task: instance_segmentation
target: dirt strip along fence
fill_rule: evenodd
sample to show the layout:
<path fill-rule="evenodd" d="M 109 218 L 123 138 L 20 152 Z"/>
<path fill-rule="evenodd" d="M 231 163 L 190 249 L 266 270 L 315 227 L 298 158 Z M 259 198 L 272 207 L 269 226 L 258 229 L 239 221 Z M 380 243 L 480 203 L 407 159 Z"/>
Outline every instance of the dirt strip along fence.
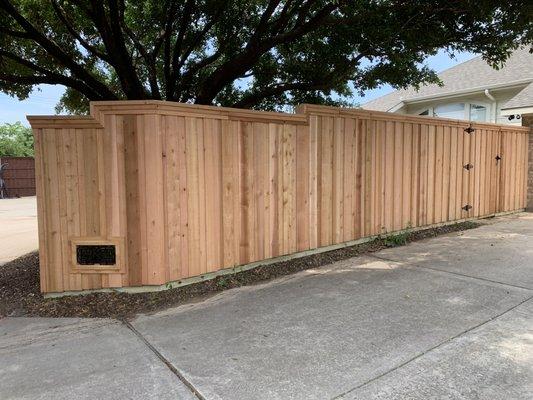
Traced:
<path fill-rule="evenodd" d="M 35 196 L 36 192 L 35 173 L 35 163 L 33 157 L 0 157 L 0 164 L 8 164 L 4 172 L 3 178 L 7 189 L 8 197 L 14 197 Z"/>
<path fill-rule="evenodd" d="M 528 128 L 403 115 L 310 105 L 300 106 L 295 114 L 273 113 L 152 101 L 92 102 L 90 117 L 28 117 L 35 132 L 37 185 L 42 292 L 58 292 L 92 289 L 161 285 L 209 276 L 229 268 L 408 228 L 487 216 L 524 209 L 526 198 Z"/>

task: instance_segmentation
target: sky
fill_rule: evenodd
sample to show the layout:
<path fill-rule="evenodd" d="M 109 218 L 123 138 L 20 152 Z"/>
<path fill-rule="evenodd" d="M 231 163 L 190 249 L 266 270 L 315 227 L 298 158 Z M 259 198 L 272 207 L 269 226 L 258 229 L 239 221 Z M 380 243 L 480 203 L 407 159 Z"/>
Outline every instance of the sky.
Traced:
<path fill-rule="evenodd" d="M 20 120 L 24 125 L 28 125 L 25 115 L 51 115 L 55 114 L 54 108 L 64 91 L 63 86 L 51 85 L 39 85 L 33 92 L 28 99 L 21 101 L 0 92 L 0 124 L 9 123 L 14 123 Z M 437 55 L 429 57 L 427 61 L 427 65 L 438 72 L 446 69 L 477 56 L 471 53 L 460 53 L 453 59 L 448 56 L 444 51 L 440 51 Z M 391 92 L 393 89 L 388 85 L 365 92 L 365 97 L 355 96 L 354 103 L 363 103 Z"/>

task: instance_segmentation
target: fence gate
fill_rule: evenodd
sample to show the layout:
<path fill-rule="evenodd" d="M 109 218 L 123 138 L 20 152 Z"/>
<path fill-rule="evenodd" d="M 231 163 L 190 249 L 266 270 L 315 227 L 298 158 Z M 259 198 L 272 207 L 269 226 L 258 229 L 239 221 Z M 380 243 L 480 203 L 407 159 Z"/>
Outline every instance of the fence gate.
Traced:
<path fill-rule="evenodd" d="M 518 132 L 498 128 L 486 128 L 482 127 L 469 132 L 468 128 L 464 129 L 462 152 L 463 166 L 462 189 L 462 217 L 466 218 L 487 216 L 523 208 L 525 204 L 527 182 L 526 169 L 528 132 Z M 458 145 L 458 152 L 462 151 Z"/>
<path fill-rule="evenodd" d="M 500 192 L 503 160 L 501 138 L 502 134 L 499 128 L 494 129 L 476 128 L 477 129 L 465 128 L 463 135 L 463 147 L 458 149 L 459 153 L 462 149 L 462 169 L 463 173 L 462 182 L 462 218 L 468 218 L 493 215 L 506 210 L 499 204 L 502 197 Z"/>
<path fill-rule="evenodd" d="M 528 131 L 522 131 L 514 135 L 511 129 L 502 129 L 500 133 L 500 143 L 497 163 L 499 172 L 498 193 L 498 201 L 497 212 L 506 212 L 515 209 L 522 209 L 525 207 L 527 194 L 527 173 L 528 151 Z"/>

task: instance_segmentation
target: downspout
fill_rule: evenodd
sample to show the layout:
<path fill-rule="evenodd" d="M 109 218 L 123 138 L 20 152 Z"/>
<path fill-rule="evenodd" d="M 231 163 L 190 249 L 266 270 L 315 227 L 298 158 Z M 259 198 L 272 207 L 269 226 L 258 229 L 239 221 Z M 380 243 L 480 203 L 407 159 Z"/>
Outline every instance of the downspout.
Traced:
<path fill-rule="evenodd" d="M 490 89 L 486 89 L 485 88 L 484 93 L 492 102 L 492 122 L 496 123 L 497 122 L 496 118 L 497 114 L 497 108 L 496 99 L 492 95 L 489 90 Z"/>
<path fill-rule="evenodd" d="M 497 100 L 491 95 L 489 89 L 485 89 L 485 91 L 484 92 L 487 97 L 494 102 Z"/>

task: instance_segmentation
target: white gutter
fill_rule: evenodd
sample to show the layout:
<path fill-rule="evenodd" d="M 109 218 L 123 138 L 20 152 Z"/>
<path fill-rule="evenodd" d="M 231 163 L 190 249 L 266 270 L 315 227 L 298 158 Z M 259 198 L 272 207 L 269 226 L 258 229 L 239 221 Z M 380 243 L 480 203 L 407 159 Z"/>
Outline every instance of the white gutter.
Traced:
<path fill-rule="evenodd" d="M 486 89 L 494 90 L 503 88 L 507 89 L 507 88 L 511 89 L 517 86 L 521 86 L 532 82 L 533 78 L 528 78 L 505 83 L 497 84 L 486 85 L 459 90 L 446 92 L 435 94 L 405 99 L 400 100 L 406 103 L 411 104 L 421 102 L 428 100 L 435 100 L 443 98 L 458 97 L 463 95 L 472 93 L 477 92 L 482 92 Z"/>

